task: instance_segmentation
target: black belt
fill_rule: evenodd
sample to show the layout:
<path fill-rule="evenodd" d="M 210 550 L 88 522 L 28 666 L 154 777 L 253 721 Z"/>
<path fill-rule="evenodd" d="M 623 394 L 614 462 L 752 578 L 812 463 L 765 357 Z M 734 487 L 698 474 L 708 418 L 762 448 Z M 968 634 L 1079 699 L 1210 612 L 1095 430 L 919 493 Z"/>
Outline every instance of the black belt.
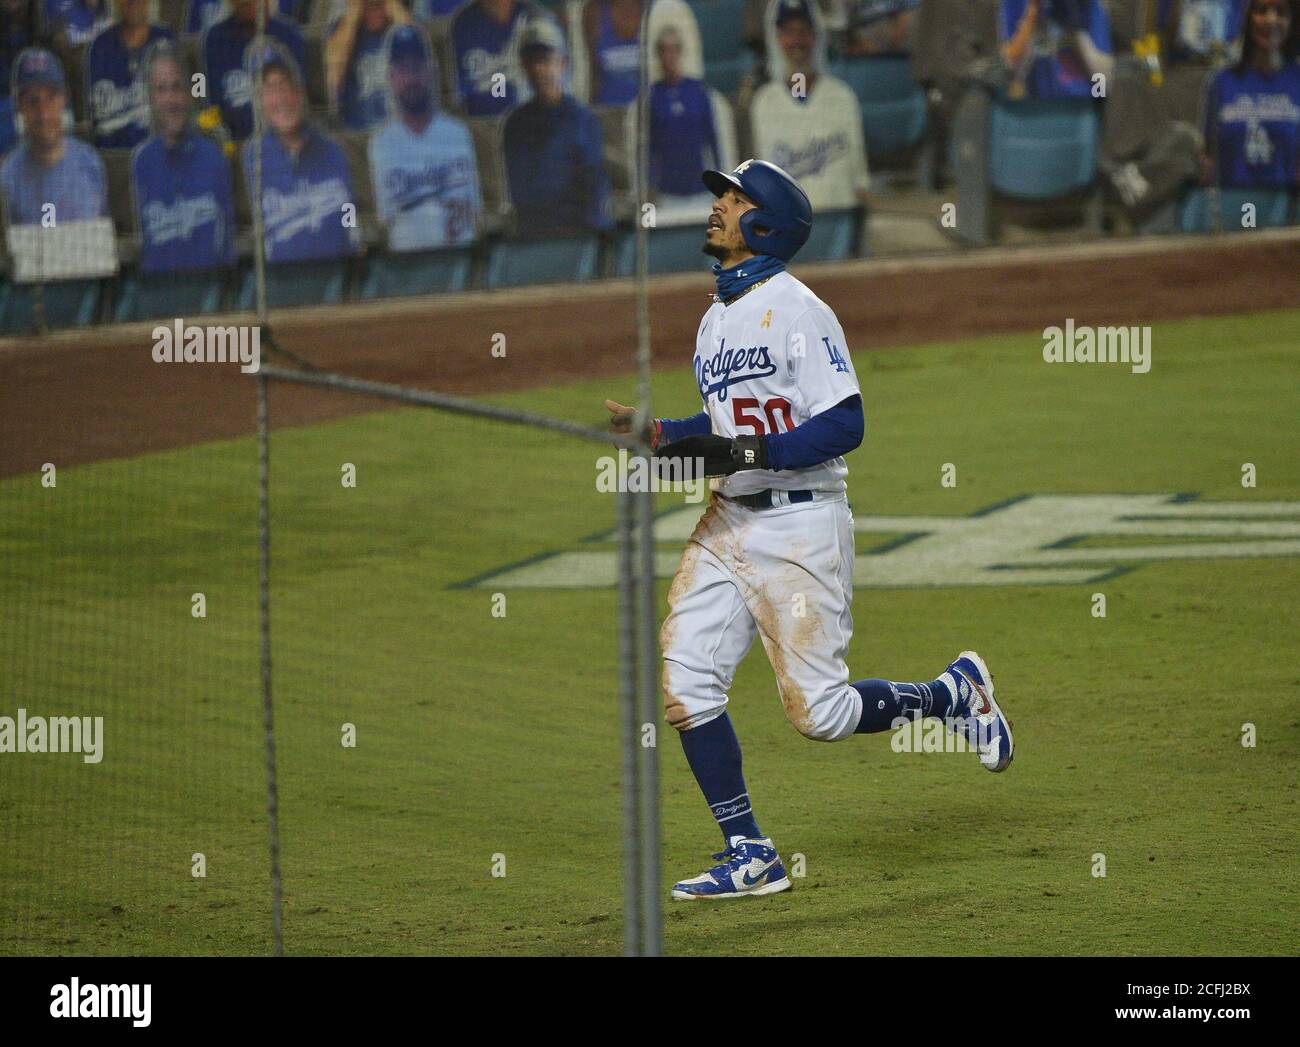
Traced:
<path fill-rule="evenodd" d="M 773 496 L 776 492 L 770 489 L 766 489 L 749 495 L 733 496 L 724 496 L 730 500 L 748 508 L 757 510 L 774 508 Z M 809 502 L 815 497 L 811 490 L 791 490 L 786 492 L 789 502 L 793 504 Z"/>

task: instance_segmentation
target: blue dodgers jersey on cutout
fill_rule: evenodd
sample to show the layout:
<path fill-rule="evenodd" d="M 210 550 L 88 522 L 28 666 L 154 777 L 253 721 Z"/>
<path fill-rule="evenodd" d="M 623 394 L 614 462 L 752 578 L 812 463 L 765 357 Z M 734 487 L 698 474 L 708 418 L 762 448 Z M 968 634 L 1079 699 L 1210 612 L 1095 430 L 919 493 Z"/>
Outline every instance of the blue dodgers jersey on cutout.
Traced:
<path fill-rule="evenodd" d="M 1298 185 L 1297 164 L 1300 160 L 1300 64 L 1291 61 L 1275 74 L 1267 75 L 1253 69 L 1223 69 L 1212 80 L 1206 103 L 1206 139 L 1216 162 L 1221 187 L 1243 188 L 1290 189 Z"/>
<path fill-rule="evenodd" d="M 374 183 L 376 210 L 388 233 L 388 247 L 394 251 L 420 250 L 473 242 L 477 234 L 477 219 L 482 206 L 473 142 L 469 130 L 460 120 L 437 111 L 423 132 L 414 132 L 399 118 L 394 118 L 372 136 L 370 147 L 371 173 Z"/>
<path fill-rule="evenodd" d="M 229 14 L 228 0 L 190 0 L 185 21 L 185 32 L 198 35 Z M 278 0 L 275 13 L 286 19 L 295 20 L 295 0 Z"/>
<path fill-rule="evenodd" d="M 1244 14 L 1247 0 L 1181 0 L 1179 8 L 1179 23 L 1170 55 L 1174 59 L 1196 56 L 1208 56 L 1216 49 L 1223 50 L 1240 37 L 1244 22 Z M 1174 0 L 1159 0 L 1157 22 L 1159 29 L 1167 29 Z"/>
<path fill-rule="evenodd" d="M 510 194 L 521 232 L 534 233 L 584 229 L 608 229 L 614 224 L 610 208 L 610 182 L 604 167 L 602 128 L 596 115 L 567 95 L 557 106 L 547 107 L 535 100 L 518 108 L 507 117 L 503 133 L 505 160 Z"/>
<path fill-rule="evenodd" d="M 79 44 L 87 42 L 101 26 L 107 22 L 109 8 L 106 4 L 92 10 L 83 0 L 45 0 L 44 8 L 46 31 L 52 35 L 58 27 L 62 26 L 65 30 L 69 44 Z"/>
<path fill-rule="evenodd" d="M 422 21 L 453 14 L 468 1 L 466 0 L 414 0 L 411 9 L 416 19 Z"/>
<path fill-rule="evenodd" d="M 722 167 L 712 106 L 706 85 L 700 80 L 684 79 L 674 86 L 661 81 L 652 85 L 650 98 L 649 183 L 654 189 L 666 194 L 689 196 L 701 193 L 700 171 Z"/>
<path fill-rule="evenodd" d="M 19 144 L 0 164 L 0 186 L 7 222 L 13 225 L 35 224 L 41 222 L 45 203 L 53 204 L 55 222 L 81 221 L 108 217 L 105 167 L 99 154 L 87 143 L 69 136 L 64 138 L 64 153 L 58 162 L 47 168 L 30 157 L 26 143 Z"/>
<path fill-rule="evenodd" d="M 600 73 L 597 93 L 592 99 L 592 104 L 625 105 L 636 99 L 639 89 L 639 34 L 629 41 L 621 38 L 614 27 L 609 0 L 603 0 L 597 8 L 597 30 L 594 48 L 597 67 Z"/>
<path fill-rule="evenodd" d="M 251 82 L 244 65 L 245 50 L 255 37 L 255 28 L 240 25 L 233 16 L 213 25 L 204 35 L 201 46 L 203 63 L 207 78 L 209 102 L 220 106 L 223 120 L 235 140 L 243 140 L 252 133 L 254 117 L 251 101 Z M 297 63 L 300 73 L 305 67 L 305 46 L 302 35 L 294 24 L 278 17 L 271 17 L 266 24 L 266 32 L 286 47 Z"/>
<path fill-rule="evenodd" d="M 299 156 L 292 157 L 272 131 L 263 135 L 263 210 L 267 259 L 274 263 L 345 257 L 356 253 L 356 229 L 344 226 L 344 205 L 355 203 L 346 157 L 337 143 L 309 127 Z M 250 195 L 253 187 L 252 147 L 244 145 L 243 160 Z"/>
<path fill-rule="evenodd" d="M 388 102 L 387 60 L 385 46 L 387 28 L 376 33 L 367 32 L 363 27 L 359 27 L 355 37 L 353 55 L 348 64 L 339 98 L 339 115 L 344 124 L 357 130 L 368 130 L 383 122 L 387 114 Z M 330 27 L 327 37 L 333 33 L 335 24 Z"/>
<path fill-rule="evenodd" d="M 160 39 L 173 40 L 174 34 L 163 26 L 151 25 L 145 44 L 135 49 L 128 48 L 122 38 L 120 24 L 114 24 L 98 32 L 89 45 L 85 59 L 86 66 L 87 104 L 94 127 L 95 144 L 100 148 L 130 148 L 150 135 L 151 121 L 146 85 L 141 77 L 143 56 L 149 45 Z"/>
<path fill-rule="evenodd" d="M 1028 96 L 1036 98 L 1090 98 L 1092 85 L 1089 73 L 1080 56 L 1062 28 L 1050 17 L 1050 0 L 1045 6 L 1041 5 L 1036 39 L 1045 33 L 1052 46 L 1051 53 L 1036 53 L 1025 80 Z M 1108 55 L 1113 53 L 1108 17 L 1099 0 L 1085 0 L 1088 6 L 1088 36 L 1099 51 Z M 1013 37 L 1027 9 L 1027 0 L 1001 0 L 1000 33 L 1004 42 Z"/>
<path fill-rule="evenodd" d="M 132 156 L 131 177 L 142 241 L 139 268 L 145 273 L 206 269 L 232 265 L 235 260 L 235 227 L 232 172 L 220 146 L 190 127 L 174 149 L 168 150 L 160 137 L 155 135 L 139 145 Z"/>
<path fill-rule="evenodd" d="M 865 26 L 884 18 L 891 17 L 900 13 L 918 10 L 921 0 L 859 0 L 851 9 L 849 18 L 850 24 L 857 26 Z"/>
<path fill-rule="evenodd" d="M 470 3 L 460 10 L 453 23 L 452 36 L 456 65 L 457 91 L 469 116 L 500 115 L 514 108 L 519 102 L 518 84 L 514 81 L 510 50 L 512 37 L 521 20 L 529 14 L 529 4 L 516 3 L 508 23 L 503 26 L 489 17 L 479 3 Z M 497 72 L 506 76 L 504 97 L 496 98 L 491 95 L 492 79 Z"/>

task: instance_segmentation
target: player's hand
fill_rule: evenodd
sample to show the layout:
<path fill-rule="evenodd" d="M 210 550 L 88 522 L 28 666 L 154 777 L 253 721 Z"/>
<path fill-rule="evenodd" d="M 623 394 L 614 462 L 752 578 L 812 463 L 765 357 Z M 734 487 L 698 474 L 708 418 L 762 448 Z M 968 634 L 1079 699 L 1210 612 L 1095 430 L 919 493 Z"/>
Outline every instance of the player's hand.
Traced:
<path fill-rule="evenodd" d="M 633 442 L 633 428 L 637 409 L 606 399 L 603 404 L 610 413 L 609 432 L 618 446 L 626 446 Z M 657 420 L 653 420 L 646 427 L 641 436 L 642 442 L 649 444 L 653 450 L 657 445 L 660 429 Z"/>
<path fill-rule="evenodd" d="M 766 448 L 761 436 L 744 436 L 733 439 L 711 434 L 689 436 L 658 449 L 655 460 L 662 474 L 666 466 L 677 478 L 691 478 L 699 476 L 702 467 L 704 477 L 720 477 L 744 470 L 766 468 L 768 463 Z"/>

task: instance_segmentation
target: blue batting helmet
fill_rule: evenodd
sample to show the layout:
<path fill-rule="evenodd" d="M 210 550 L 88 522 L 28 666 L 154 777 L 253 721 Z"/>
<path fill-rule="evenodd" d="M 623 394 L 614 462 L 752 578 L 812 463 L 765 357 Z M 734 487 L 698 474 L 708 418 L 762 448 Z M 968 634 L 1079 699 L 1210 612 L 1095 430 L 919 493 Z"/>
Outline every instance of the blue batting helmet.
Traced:
<path fill-rule="evenodd" d="M 807 240 L 812 226 L 812 208 L 807 196 L 795 180 L 778 166 L 765 161 L 751 159 L 743 162 L 730 173 L 711 170 L 703 172 L 702 179 L 709 191 L 720 197 L 730 189 L 738 189 L 758 205 L 740 218 L 741 235 L 752 251 L 790 261 Z"/>

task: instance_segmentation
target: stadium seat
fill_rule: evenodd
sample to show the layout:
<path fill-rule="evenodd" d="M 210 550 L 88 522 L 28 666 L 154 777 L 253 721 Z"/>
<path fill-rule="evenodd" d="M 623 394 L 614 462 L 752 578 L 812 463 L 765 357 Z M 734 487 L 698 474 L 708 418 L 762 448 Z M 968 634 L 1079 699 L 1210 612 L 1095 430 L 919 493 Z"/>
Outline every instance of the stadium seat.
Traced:
<path fill-rule="evenodd" d="M 101 149 L 99 153 L 104 163 L 110 215 L 117 235 L 123 237 L 132 235 L 136 228 L 136 220 L 130 170 L 132 149 Z"/>
<path fill-rule="evenodd" d="M 1000 0 L 925 0 L 915 14 L 911 61 L 912 78 L 927 91 L 927 142 L 920 159 L 922 185 L 935 190 L 942 178 L 956 170 L 951 164 L 940 164 L 943 157 L 950 156 L 956 112 L 973 75 L 982 70 L 985 77 L 1001 67 L 998 27 Z"/>
<path fill-rule="evenodd" d="M 373 181 L 369 164 L 370 155 L 369 151 L 370 135 L 366 132 L 351 130 L 341 130 L 334 133 L 335 139 L 345 154 L 348 164 L 358 216 L 365 225 L 375 216 L 375 203 Z"/>
<path fill-rule="evenodd" d="M 437 88 L 440 100 L 440 107 L 449 112 L 461 112 L 456 91 L 456 63 L 450 34 L 451 30 L 452 16 L 446 16 L 429 20 L 421 23 L 429 33 L 438 75 Z"/>
<path fill-rule="evenodd" d="M 912 56 L 913 76 L 918 83 L 938 88 L 946 94 L 953 94 L 974 63 L 997 58 L 999 45 L 998 30 L 1000 0 L 924 0 L 916 14 Z"/>
<path fill-rule="evenodd" d="M 626 197 L 631 190 L 635 167 L 635 108 L 630 106 L 602 106 L 590 107 L 601 123 L 603 139 L 604 167 L 610 178 L 612 192 L 618 197 Z"/>
<path fill-rule="evenodd" d="M 302 71 L 307 89 L 308 99 L 311 105 L 320 109 L 328 108 L 329 102 L 325 71 L 323 29 L 312 29 L 304 33 L 304 40 L 306 52 L 306 68 Z"/>
<path fill-rule="evenodd" d="M 494 117 L 467 118 L 466 123 L 470 130 L 478 163 L 478 169 L 485 214 L 489 219 L 499 219 L 508 208 L 503 146 L 503 118 Z"/>
<path fill-rule="evenodd" d="M 122 277 L 113 313 L 115 323 L 164 317 L 187 316 L 217 312 L 221 307 L 226 275 L 223 271 L 204 270 L 193 272 L 144 274 L 133 272 Z"/>
<path fill-rule="evenodd" d="M 1016 199 L 1038 201 L 1058 198 L 1085 188 L 1093 182 L 1096 171 L 1100 127 L 1097 109 L 1091 100 L 1057 99 L 1026 99 L 1012 102 L 1001 101 L 994 104 L 991 116 L 989 155 L 991 184 L 995 190 Z"/>
<path fill-rule="evenodd" d="M 648 271 L 652 274 L 697 271 L 707 274 L 714 260 L 702 254 L 703 236 L 701 225 L 697 224 L 654 229 L 649 231 L 647 250 Z M 634 229 L 621 232 L 616 243 L 613 276 L 626 277 L 635 275 L 636 257 L 636 238 Z"/>
<path fill-rule="evenodd" d="M 183 55 L 186 67 L 192 75 L 203 71 L 204 65 L 200 51 L 200 44 L 201 36 L 197 34 L 187 34 L 179 37 L 180 48 Z M 211 86 L 208 87 L 208 104 L 216 104 L 211 101 L 213 97 Z M 202 109 L 205 103 L 199 102 L 198 108 Z"/>
<path fill-rule="evenodd" d="M 8 152 L 16 143 L 16 131 L 14 123 L 14 111 L 11 97 L 0 98 L 0 156 Z"/>
<path fill-rule="evenodd" d="M 705 67 L 705 79 L 720 92 L 727 94 L 736 90 L 742 77 L 752 66 L 753 59 L 744 42 L 745 22 L 745 0 L 687 0 L 701 28 Z"/>
<path fill-rule="evenodd" d="M 188 12 L 188 0 L 158 0 L 158 21 L 178 35 L 185 31 L 185 19 Z"/>
<path fill-rule="evenodd" d="M 82 327 L 97 321 L 101 282 L 97 280 L 70 280 L 44 284 L 42 305 L 45 327 L 50 328 Z M 36 285 L 5 283 L 0 286 L 0 334 L 25 334 L 34 332 L 36 325 Z"/>
<path fill-rule="evenodd" d="M 466 247 L 454 249 L 401 253 L 375 253 L 369 256 L 366 273 L 359 296 L 363 299 L 370 299 L 463 291 L 469 286 L 473 257 L 473 248 Z"/>
<path fill-rule="evenodd" d="M 836 261 L 854 257 L 858 249 L 859 232 L 862 224 L 862 213 L 860 209 L 854 209 L 820 212 L 815 215 L 809 239 L 797 256 L 798 262 Z"/>
<path fill-rule="evenodd" d="M 486 286 L 491 289 L 557 282 L 585 282 L 595 278 L 599 254 L 600 238 L 593 233 L 578 236 L 499 240 L 489 248 L 486 271 Z"/>
<path fill-rule="evenodd" d="M 859 101 L 863 120 L 864 141 L 869 159 L 874 163 L 878 157 L 896 154 L 917 144 L 925 134 L 927 105 L 924 91 L 912 79 L 910 61 L 907 57 L 892 56 L 848 59 L 842 59 L 831 64 L 830 73 L 845 81 L 851 87 Z"/>
<path fill-rule="evenodd" d="M 1111 33 L 1113 53 L 1120 54 L 1131 51 L 1134 45 L 1145 35 L 1147 28 L 1145 24 L 1146 18 L 1155 12 L 1146 10 L 1154 5 L 1154 0 L 1108 0 L 1107 4 Z"/>
<path fill-rule="evenodd" d="M 1029 99 L 1009 102 L 989 88 L 971 86 L 963 95 L 951 121 L 950 164 L 955 175 L 958 221 L 954 233 L 962 242 L 983 246 L 997 239 L 999 200 L 1011 200 L 1034 205 L 1049 201 L 1071 202 L 1076 197 L 1083 206 L 1084 223 L 1091 232 L 1100 233 L 1102 212 L 1100 187 L 1095 176 L 1099 146 L 1099 119 L 1091 99 Z"/>
<path fill-rule="evenodd" d="M 270 265 L 266 266 L 266 287 L 268 308 L 276 308 L 323 304 L 337 304 L 343 301 L 347 289 L 350 259 L 324 259 L 311 262 Z M 256 307 L 255 271 L 251 265 L 244 272 L 236 306 L 240 311 L 250 311 Z"/>
<path fill-rule="evenodd" d="M 1216 223 L 1211 194 L 1200 188 L 1187 192 L 1180 207 L 1179 224 L 1183 233 L 1202 233 L 1212 231 L 1217 227 L 1226 232 L 1246 232 L 1253 228 L 1242 224 L 1243 209 L 1248 203 L 1255 206 L 1255 228 L 1278 228 L 1290 224 L 1293 200 L 1290 194 L 1282 190 L 1262 190 L 1224 189 L 1219 191 L 1219 222 Z"/>

